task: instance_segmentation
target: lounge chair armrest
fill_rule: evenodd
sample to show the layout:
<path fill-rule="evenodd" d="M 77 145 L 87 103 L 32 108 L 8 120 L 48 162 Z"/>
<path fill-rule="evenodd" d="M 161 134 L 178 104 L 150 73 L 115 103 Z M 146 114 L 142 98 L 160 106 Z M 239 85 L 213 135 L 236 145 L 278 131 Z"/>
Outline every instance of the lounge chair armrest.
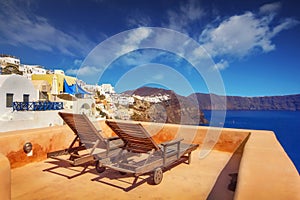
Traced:
<path fill-rule="evenodd" d="M 167 161 L 167 158 L 173 155 L 177 155 L 177 159 L 179 158 L 180 150 L 180 142 L 184 140 L 185 139 L 177 139 L 173 140 L 166 142 L 160 144 L 163 146 L 163 166 L 165 166 Z M 171 153 L 169 152 L 168 154 L 167 150 L 169 146 L 173 146 L 171 145 L 177 145 L 177 149 Z"/>
<path fill-rule="evenodd" d="M 184 140 L 185 139 L 180 138 L 182 139 L 177 139 L 162 143 L 159 145 L 165 146 L 169 146 L 177 144 Z"/>
<path fill-rule="evenodd" d="M 111 141 L 121 139 L 117 136 L 115 136 L 107 138 L 108 141 Z"/>
<path fill-rule="evenodd" d="M 107 142 L 106 148 L 107 156 L 109 155 L 110 150 L 118 149 L 119 148 L 124 146 L 124 144 L 122 140 L 117 136 L 113 136 L 115 137 L 111 137 L 104 140 Z M 118 142 L 116 143 L 118 144 L 114 144 L 114 141 Z M 119 143 L 118 141 L 119 139 Z"/>
<path fill-rule="evenodd" d="M 91 141 L 83 140 L 85 141 L 80 141 L 85 144 L 95 145 L 96 143 L 96 141 Z"/>
<path fill-rule="evenodd" d="M 115 149 L 117 147 L 125 146 L 124 145 L 124 144 L 122 140 L 117 136 L 113 136 L 115 137 L 106 138 L 105 140 L 107 143 L 107 150 L 112 149 L 110 148 Z M 111 146 L 111 144 L 116 144 L 113 146 Z M 117 143 L 114 143 L 115 140 Z"/>

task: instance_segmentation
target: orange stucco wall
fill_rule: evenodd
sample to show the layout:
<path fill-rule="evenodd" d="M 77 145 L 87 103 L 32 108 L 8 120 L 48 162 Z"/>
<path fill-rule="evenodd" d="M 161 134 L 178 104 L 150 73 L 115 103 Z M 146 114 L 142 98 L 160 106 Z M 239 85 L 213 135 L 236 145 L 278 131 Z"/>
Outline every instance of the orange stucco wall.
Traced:
<path fill-rule="evenodd" d="M 74 133 L 66 126 L 58 126 L 27 130 L 13 131 L 5 133 L 1 133 L 0 138 L 0 152 L 8 158 L 12 168 L 20 167 L 28 163 L 38 161 L 45 160 L 47 157 L 47 153 L 67 148 L 74 138 Z M 177 137 L 187 135 L 191 136 L 191 142 L 200 144 L 200 147 L 206 148 L 208 147 L 203 146 L 203 141 L 207 144 L 211 143 L 216 151 L 217 150 L 229 152 L 233 152 L 237 147 L 247 136 L 250 132 L 242 132 L 238 130 L 231 130 L 211 129 L 210 131 L 208 127 L 185 126 L 181 126 L 168 124 L 164 125 L 160 124 L 142 123 L 148 132 L 153 135 L 155 141 L 159 143 L 167 141 Z M 104 135 L 109 136 L 114 135 L 111 129 L 106 125 L 104 121 L 100 121 L 99 124 L 103 131 Z M 27 142 L 31 142 L 33 146 L 33 152 L 32 156 L 28 156 L 23 150 L 23 145 Z M 216 139 L 217 143 L 214 145 L 209 138 Z"/>
<path fill-rule="evenodd" d="M 11 174 L 10 165 L 8 159 L 2 154 L 0 154 L 0 182 L 1 180 L 0 187 L 0 196 L 2 200 L 9 200 L 11 197 Z"/>
<path fill-rule="evenodd" d="M 74 135 L 68 127 L 64 126 L 56 126 L 44 128 L 14 131 L 3 133 L 0 134 L 0 152 L 8 158 L 10 162 L 12 168 L 20 167 L 28 163 L 43 160 L 47 158 L 47 153 L 49 152 L 66 148 L 71 142 L 74 137 Z M 28 156 L 23 150 L 23 145 L 27 142 L 32 143 L 33 149 L 32 156 Z"/>

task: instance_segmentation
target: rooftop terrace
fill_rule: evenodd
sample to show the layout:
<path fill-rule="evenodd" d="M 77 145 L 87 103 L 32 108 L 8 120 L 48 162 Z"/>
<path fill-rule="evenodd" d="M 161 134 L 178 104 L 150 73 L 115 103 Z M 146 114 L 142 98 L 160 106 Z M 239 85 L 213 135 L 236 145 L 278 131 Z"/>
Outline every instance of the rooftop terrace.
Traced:
<path fill-rule="evenodd" d="M 195 135 L 192 142 L 200 144 L 200 148 L 192 153 L 192 162 L 189 166 L 183 161 L 165 170 L 163 181 L 158 185 L 150 185 L 149 175 L 140 176 L 136 181 L 132 175 L 122 175 L 112 170 L 106 170 L 103 174 L 98 174 L 93 165 L 84 165 L 75 167 L 63 161 L 47 158 L 47 153 L 68 147 L 74 136 L 71 130 L 65 126 L 60 126 L 20 131 L 7 132 L 0 135 L 0 193 L 1 199 L 117 199 L 234 199 L 300 199 L 300 179 L 297 170 L 277 140 L 274 133 L 270 131 L 244 130 L 234 129 L 219 129 L 206 127 L 152 124 L 148 123 L 142 123 L 147 131 L 153 134 L 154 140 L 158 142 L 168 141 L 182 133 Z M 33 156 L 27 156 L 23 150 L 23 145 L 29 141 L 33 144 Z M 99 123 L 107 137 L 112 136 L 112 132 L 103 121 Z M 217 139 L 217 143 L 213 145 L 213 139 Z M 210 152 L 205 156 L 201 156 L 204 152 Z M 209 146 L 213 146 L 211 152 Z"/>

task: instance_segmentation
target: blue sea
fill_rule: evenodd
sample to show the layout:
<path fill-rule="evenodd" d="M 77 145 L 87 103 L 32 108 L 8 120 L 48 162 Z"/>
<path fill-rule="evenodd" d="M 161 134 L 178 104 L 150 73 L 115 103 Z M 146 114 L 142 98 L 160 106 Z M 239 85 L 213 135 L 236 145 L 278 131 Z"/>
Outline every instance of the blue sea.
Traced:
<path fill-rule="evenodd" d="M 211 121 L 214 125 L 221 126 L 228 128 L 242 128 L 249 129 L 270 130 L 275 132 L 277 138 L 293 162 L 299 173 L 300 171 L 300 111 L 226 111 L 226 115 L 224 125 L 223 124 L 222 115 L 221 113 L 225 111 L 216 111 L 216 116 L 213 121 Z M 210 121 L 211 115 L 211 111 L 203 111 L 206 119 Z"/>

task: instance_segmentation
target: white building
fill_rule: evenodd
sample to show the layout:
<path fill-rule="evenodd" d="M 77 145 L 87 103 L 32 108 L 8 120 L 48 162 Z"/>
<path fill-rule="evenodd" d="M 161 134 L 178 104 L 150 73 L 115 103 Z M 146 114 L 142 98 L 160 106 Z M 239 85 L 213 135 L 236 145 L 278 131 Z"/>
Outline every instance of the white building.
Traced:
<path fill-rule="evenodd" d="M 20 59 L 17 58 L 13 56 L 1 54 L 0 57 L 0 74 L 20 74 L 19 68 L 20 64 Z"/>
<path fill-rule="evenodd" d="M 36 101 L 38 98 L 38 92 L 34 87 L 31 81 L 26 78 L 19 75 L 0 75 L 0 116 L 8 112 L 12 112 L 13 110 L 13 102 L 23 102 Z"/>
<path fill-rule="evenodd" d="M 41 66 L 39 65 L 20 65 L 19 70 L 19 71 L 23 72 L 23 76 L 30 80 L 32 80 L 32 74 L 46 74 L 47 72 L 48 71 Z"/>
<path fill-rule="evenodd" d="M 98 87 L 100 94 L 111 94 L 115 93 L 114 88 L 111 84 L 102 84 L 102 85 Z"/>
<path fill-rule="evenodd" d="M 86 84 L 82 86 L 83 88 L 84 89 L 94 94 L 95 93 L 98 91 L 100 91 L 100 86 L 96 85 L 92 85 Z"/>
<path fill-rule="evenodd" d="M 109 97 L 110 96 L 106 96 L 110 94 L 115 94 L 114 87 L 110 84 L 103 84 L 99 86 L 100 85 L 95 84 L 95 85 L 84 84 L 80 85 L 86 90 L 92 93 L 97 93 L 95 92 L 99 91 L 101 95 L 105 95 L 108 99 Z"/>
<path fill-rule="evenodd" d="M 134 98 L 130 96 L 119 96 L 118 101 L 119 104 L 122 105 L 132 105 L 134 102 Z"/>
<path fill-rule="evenodd" d="M 147 101 L 153 103 L 157 103 L 168 100 L 170 99 L 169 95 L 165 95 L 167 94 L 163 95 L 159 94 L 156 96 L 145 96 L 133 95 L 133 97 L 138 99 L 141 100 Z"/>
<path fill-rule="evenodd" d="M 14 65 L 19 66 L 20 64 L 20 59 L 17 58 L 13 56 L 7 55 L 0 55 L 0 65 L 4 67 L 10 65 Z"/>
<path fill-rule="evenodd" d="M 55 71 L 54 69 L 54 74 L 58 74 L 65 75 L 64 70 L 56 69 Z"/>

